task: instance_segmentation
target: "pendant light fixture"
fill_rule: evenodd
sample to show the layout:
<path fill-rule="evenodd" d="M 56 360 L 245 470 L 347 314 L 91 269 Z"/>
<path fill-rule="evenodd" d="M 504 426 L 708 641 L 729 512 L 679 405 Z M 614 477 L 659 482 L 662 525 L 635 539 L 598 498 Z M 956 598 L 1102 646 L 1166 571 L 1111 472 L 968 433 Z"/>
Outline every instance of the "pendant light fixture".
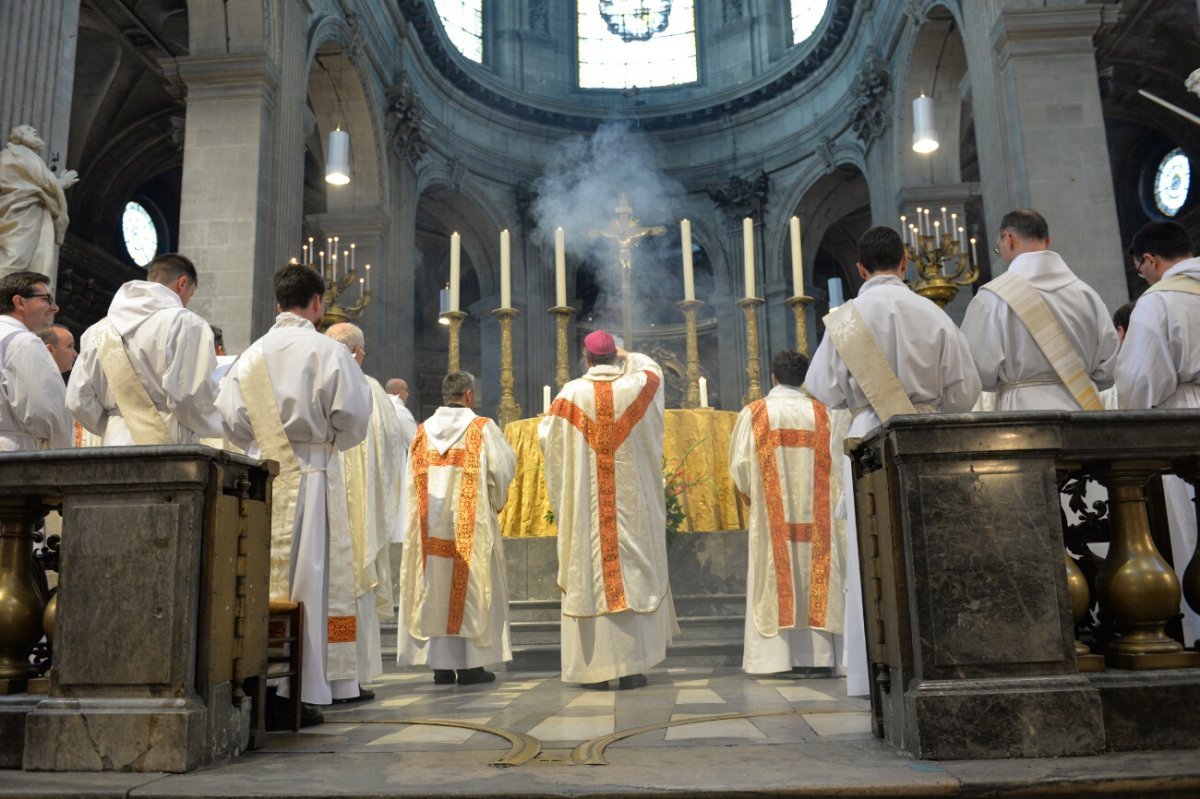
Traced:
<path fill-rule="evenodd" d="M 913 151 L 922 154 L 928 154 L 937 150 L 939 146 L 934 119 L 934 100 L 922 93 L 920 97 L 913 100 L 913 121 L 914 125 L 913 140 Z"/>
<path fill-rule="evenodd" d="M 341 129 L 340 125 L 329 134 L 328 141 L 325 179 L 329 183 L 335 185 L 347 185 L 350 181 L 349 153 L 350 145 L 350 138 L 348 132 Z"/>

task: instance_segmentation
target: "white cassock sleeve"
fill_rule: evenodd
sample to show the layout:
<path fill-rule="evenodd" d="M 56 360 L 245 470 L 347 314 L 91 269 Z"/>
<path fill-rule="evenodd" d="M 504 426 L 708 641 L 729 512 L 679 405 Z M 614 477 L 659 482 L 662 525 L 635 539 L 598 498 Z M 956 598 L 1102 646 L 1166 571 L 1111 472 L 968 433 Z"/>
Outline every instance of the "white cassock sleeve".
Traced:
<path fill-rule="evenodd" d="M 241 372 L 247 365 L 248 353 L 243 353 L 230 367 L 220 385 L 215 404 L 221 419 L 225 437 L 233 444 L 244 451 L 248 449 L 255 439 L 244 395 L 240 383 Z"/>
<path fill-rule="evenodd" d="M 35 336 L 20 334 L 10 343 L 6 353 L 6 365 L 9 371 L 4 377 L 3 387 L 14 419 L 24 433 L 46 442 L 49 448 L 69 448 L 73 446 L 73 425 L 66 407 L 64 383 L 60 372 L 44 343 Z"/>
<path fill-rule="evenodd" d="M 1175 392 L 1178 386 L 1178 375 L 1171 349 L 1172 341 L 1167 334 L 1168 326 L 1165 301 L 1157 292 L 1140 297 L 1134 308 L 1126 334 L 1117 358 L 1116 379 L 1120 409 L 1153 409 Z"/>
<path fill-rule="evenodd" d="M 96 349 L 91 343 L 94 326 L 81 335 L 78 357 L 71 371 L 66 390 L 66 403 L 70 412 L 88 432 L 102 437 L 106 430 L 108 415 L 99 397 L 97 387 L 103 376 Z"/>
<path fill-rule="evenodd" d="M 222 435 L 220 416 L 215 409 L 216 389 L 213 376 L 217 364 L 213 336 L 209 324 L 196 314 L 180 313 L 175 316 L 166 347 L 166 363 L 162 379 L 168 409 L 178 422 L 201 438 L 216 438 Z"/>
<path fill-rule="evenodd" d="M 347 450 L 365 440 L 373 403 L 370 387 L 363 372 L 347 349 L 341 346 L 332 362 L 323 364 L 325 368 L 325 379 L 320 393 L 324 394 L 329 411 L 329 422 L 334 436 L 333 443 L 339 451 Z"/>
<path fill-rule="evenodd" d="M 500 428 L 494 421 L 489 420 L 484 430 L 484 442 L 488 469 L 487 480 L 488 496 L 492 509 L 498 514 L 507 500 L 509 487 L 516 470 L 516 455 Z"/>
<path fill-rule="evenodd" d="M 1002 321 L 999 317 L 1001 305 L 1008 309 L 1003 300 L 990 291 L 979 291 L 971 300 L 963 319 L 961 329 L 968 342 L 983 390 L 996 392 L 1005 364 L 1005 331 Z"/>
<path fill-rule="evenodd" d="M 753 438 L 751 414 L 749 408 L 744 408 L 739 413 L 731 435 L 729 449 L 729 471 L 736 490 L 745 498 L 749 498 L 751 481 L 751 461 L 756 455 Z"/>
<path fill-rule="evenodd" d="M 942 389 L 940 410 L 945 413 L 969 412 L 974 406 L 981 392 L 981 381 L 966 338 L 955 326 L 951 325 L 943 332 L 943 356 L 940 363 Z"/>

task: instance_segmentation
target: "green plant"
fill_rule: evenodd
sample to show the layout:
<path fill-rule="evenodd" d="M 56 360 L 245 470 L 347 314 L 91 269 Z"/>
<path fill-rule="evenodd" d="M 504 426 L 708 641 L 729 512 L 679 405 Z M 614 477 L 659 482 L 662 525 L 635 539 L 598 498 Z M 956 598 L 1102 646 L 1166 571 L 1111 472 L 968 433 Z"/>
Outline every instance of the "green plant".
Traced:
<path fill-rule="evenodd" d="M 666 543 L 670 546 L 683 531 L 686 520 L 686 513 L 683 503 L 683 497 L 688 490 L 698 485 L 713 482 L 712 476 L 689 476 L 684 469 L 688 457 L 706 439 L 702 438 L 694 442 L 674 460 L 674 465 L 668 462 L 664 454 L 663 461 L 663 474 L 666 526 Z"/>

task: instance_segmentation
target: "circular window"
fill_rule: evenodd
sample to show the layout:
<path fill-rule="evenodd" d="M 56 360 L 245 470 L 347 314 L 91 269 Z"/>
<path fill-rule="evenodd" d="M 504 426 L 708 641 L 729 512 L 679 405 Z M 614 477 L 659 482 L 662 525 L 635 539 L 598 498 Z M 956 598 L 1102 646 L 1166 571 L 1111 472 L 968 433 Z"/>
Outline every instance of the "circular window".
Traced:
<path fill-rule="evenodd" d="M 791 20 L 792 24 L 793 44 L 803 43 L 813 35 L 826 13 L 830 0 L 791 0 Z"/>
<path fill-rule="evenodd" d="M 1190 161 L 1180 148 L 1176 148 L 1164 156 L 1158 167 L 1154 182 L 1154 200 L 1159 211 L 1166 216 L 1173 217 L 1180 211 L 1188 197 L 1190 182 Z"/>
<path fill-rule="evenodd" d="M 130 201 L 126 204 L 122 219 L 122 228 L 123 238 L 127 252 L 136 265 L 143 267 L 147 266 L 157 253 L 159 241 L 157 228 L 151 215 L 140 202 Z"/>

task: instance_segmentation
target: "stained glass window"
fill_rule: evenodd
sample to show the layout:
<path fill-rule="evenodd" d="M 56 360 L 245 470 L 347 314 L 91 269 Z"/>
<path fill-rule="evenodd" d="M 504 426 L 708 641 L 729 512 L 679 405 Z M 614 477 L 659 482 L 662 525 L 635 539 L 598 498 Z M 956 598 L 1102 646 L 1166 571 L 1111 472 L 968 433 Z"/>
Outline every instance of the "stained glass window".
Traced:
<path fill-rule="evenodd" d="M 125 207 L 122 219 L 122 229 L 125 246 L 130 258 L 139 266 L 146 267 L 158 252 L 158 233 L 154 222 L 146 208 L 136 201 L 128 201 Z"/>
<path fill-rule="evenodd" d="M 1173 217 L 1180 211 L 1188 198 L 1190 183 L 1190 161 L 1179 147 L 1165 155 L 1158 167 L 1154 184 L 1154 197 L 1157 207 L 1165 216 Z"/>
<path fill-rule="evenodd" d="M 791 14 L 792 38 L 793 44 L 798 44 L 808 39 L 813 34 L 825 15 L 830 0 L 791 0 Z"/>
<path fill-rule="evenodd" d="M 482 0 L 435 0 L 434 4 L 441 19 L 443 27 L 452 43 L 464 56 L 473 61 L 483 63 L 483 43 Z"/>
<path fill-rule="evenodd" d="M 579 87 L 616 89 L 661 87 L 695 82 L 697 77 L 695 15 L 693 0 L 577 0 L 578 63 Z"/>

